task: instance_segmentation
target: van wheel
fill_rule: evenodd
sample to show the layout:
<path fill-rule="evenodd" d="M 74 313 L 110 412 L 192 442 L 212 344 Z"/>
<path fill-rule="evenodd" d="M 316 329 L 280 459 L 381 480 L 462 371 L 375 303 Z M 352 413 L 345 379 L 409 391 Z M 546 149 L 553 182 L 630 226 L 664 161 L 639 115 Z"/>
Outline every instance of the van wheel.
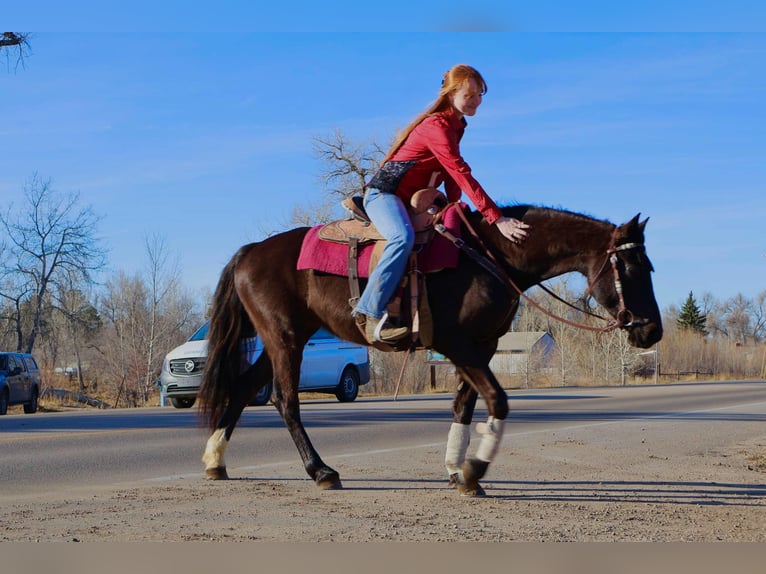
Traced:
<path fill-rule="evenodd" d="M 352 402 L 357 398 L 359 389 L 359 375 L 354 367 L 349 366 L 344 369 L 335 392 L 338 401 L 343 402 Z"/>
<path fill-rule="evenodd" d="M 249 404 L 251 406 L 262 406 L 267 404 L 271 399 L 273 387 L 273 383 L 268 383 L 260 388 L 253 399 Z"/>
<path fill-rule="evenodd" d="M 32 414 L 38 411 L 38 406 L 39 392 L 37 388 L 34 388 L 32 392 L 32 396 L 29 402 L 23 404 L 23 409 L 24 413 L 28 414 Z"/>
<path fill-rule="evenodd" d="M 7 389 L 0 389 L 0 415 L 6 415 L 9 401 L 8 393 Z"/>
<path fill-rule="evenodd" d="M 192 407 L 195 402 L 195 398 L 171 398 L 170 401 L 173 406 L 178 409 L 187 409 Z"/>

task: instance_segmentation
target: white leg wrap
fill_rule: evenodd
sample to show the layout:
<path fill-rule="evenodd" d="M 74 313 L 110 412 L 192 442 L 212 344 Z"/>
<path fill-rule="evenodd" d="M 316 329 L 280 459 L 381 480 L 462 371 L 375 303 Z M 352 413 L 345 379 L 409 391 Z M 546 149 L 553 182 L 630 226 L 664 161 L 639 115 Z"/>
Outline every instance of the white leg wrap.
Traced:
<path fill-rule="evenodd" d="M 202 458 L 206 469 L 212 469 L 220 467 L 225 467 L 224 454 L 229 442 L 225 437 L 225 429 L 221 428 L 213 432 L 207 442 L 205 451 Z"/>
<path fill-rule="evenodd" d="M 493 417 L 489 417 L 486 423 L 481 423 L 477 424 L 477 431 L 482 435 L 481 442 L 476 454 L 476 458 L 485 462 L 492 462 L 497 455 L 504 430 L 505 420 L 498 420 Z"/>
<path fill-rule="evenodd" d="M 452 423 L 448 436 L 446 451 L 445 462 L 448 474 L 450 475 L 461 472 L 461 467 L 465 459 L 466 454 L 470 441 L 470 426 L 457 423 Z"/>

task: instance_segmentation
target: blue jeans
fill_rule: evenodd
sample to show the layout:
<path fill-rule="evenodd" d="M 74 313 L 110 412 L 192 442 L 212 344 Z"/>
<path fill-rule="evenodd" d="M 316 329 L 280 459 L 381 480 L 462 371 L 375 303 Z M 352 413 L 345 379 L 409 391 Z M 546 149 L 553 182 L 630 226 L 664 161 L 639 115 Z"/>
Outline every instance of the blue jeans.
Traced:
<path fill-rule="evenodd" d="M 393 296 L 403 275 L 414 244 L 414 231 L 402 200 L 394 194 L 386 193 L 371 187 L 365 194 L 364 204 L 368 215 L 377 229 L 387 241 L 377 265 L 371 273 L 366 287 L 353 311 L 353 315 L 361 314 L 380 319 L 386 310 L 387 305 Z"/>

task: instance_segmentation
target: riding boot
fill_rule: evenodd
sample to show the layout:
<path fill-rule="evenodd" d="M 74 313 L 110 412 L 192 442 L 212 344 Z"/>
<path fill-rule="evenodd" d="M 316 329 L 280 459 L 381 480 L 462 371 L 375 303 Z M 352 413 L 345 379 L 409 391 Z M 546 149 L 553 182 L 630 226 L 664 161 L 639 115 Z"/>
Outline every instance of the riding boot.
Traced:
<path fill-rule="evenodd" d="M 386 313 L 379 319 L 368 316 L 366 317 L 365 334 L 368 342 L 372 344 L 376 342 L 389 343 L 387 344 L 395 343 L 403 338 L 409 333 L 409 329 L 405 326 L 397 327 L 389 320 L 388 313 Z"/>

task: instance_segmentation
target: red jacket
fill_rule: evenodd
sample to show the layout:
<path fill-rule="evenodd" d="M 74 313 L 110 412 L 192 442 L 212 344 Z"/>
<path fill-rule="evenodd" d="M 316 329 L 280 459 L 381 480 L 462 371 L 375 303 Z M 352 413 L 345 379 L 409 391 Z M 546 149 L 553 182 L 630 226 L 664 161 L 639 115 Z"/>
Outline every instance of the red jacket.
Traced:
<path fill-rule="evenodd" d="M 437 187 L 444 181 L 448 200 L 453 202 L 461 200 L 461 189 L 466 194 L 476 208 L 491 225 L 502 216 L 498 207 L 472 175 L 470 167 L 461 157 L 459 144 L 467 124 L 464 118 L 459 118 L 450 112 L 441 112 L 428 117 L 415 127 L 406 140 L 387 163 L 394 162 L 414 162 L 403 174 L 396 188 L 396 193 L 408 204 L 409 200 L 415 192 L 426 187 Z"/>

